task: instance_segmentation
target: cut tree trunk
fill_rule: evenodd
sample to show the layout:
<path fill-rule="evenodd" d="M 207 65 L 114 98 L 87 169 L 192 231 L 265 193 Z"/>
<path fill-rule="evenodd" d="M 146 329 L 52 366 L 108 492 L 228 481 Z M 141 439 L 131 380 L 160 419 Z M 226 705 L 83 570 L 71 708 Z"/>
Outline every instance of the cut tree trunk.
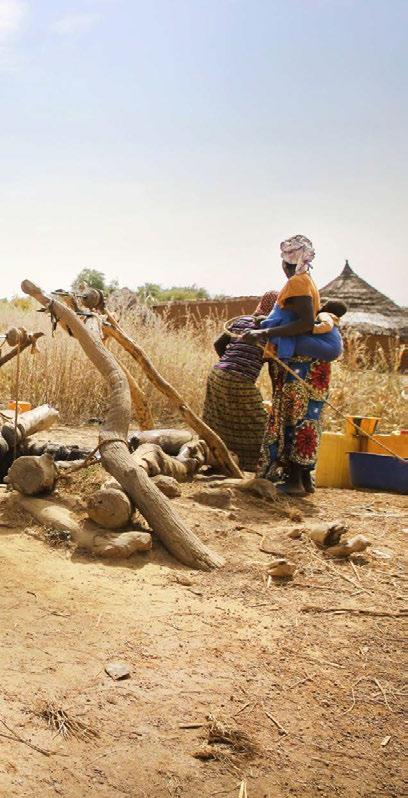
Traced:
<path fill-rule="evenodd" d="M 15 460 L 9 469 L 6 481 L 12 488 L 25 495 L 32 496 L 44 493 L 51 492 L 54 488 L 56 476 L 56 470 L 53 458 L 48 454 L 44 454 L 38 457 L 32 456 L 23 456 Z"/>
<path fill-rule="evenodd" d="M 16 444 L 18 445 L 22 440 L 35 433 L 49 429 L 59 418 L 59 412 L 55 409 L 46 404 L 37 407 L 18 416 L 17 429 L 10 421 L 3 425 L 2 430 L 2 434 L 11 449 Z"/>
<path fill-rule="evenodd" d="M 190 481 L 194 472 L 187 465 L 168 455 L 158 445 L 152 444 L 142 444 L 132 455 L 134 462 L 144 468 L 150 477 L 161 475 L 172 477 L 181 483 Z M 196 471 L 199 466 L 197 465 Z"/>
<path fill-rule="evenodd" d="M 132 505 L 126 494 L 121 489 L 110 488 L 97 490 L 87 501 L 87 511 L 90 518 L 96 523 L 104 528 L 113 529 L 120 529 L 125 527 L 130 521 L 133 511 Z"/>
<path fill-rule="evenodd" d="M 55 462 L 59 462 L 63 461 L 69 463 L 76 461 L 83 460 L 90 455 L 92 450 L 90 448 L 84 449 L 80 449 L 78 445 L 65 444 L 60 444 L 39 442 L 34 439 L 27 438 L 22 441 L 18 450 L 19 456 L 24 455 L 39 456 L 46 453 L 51 455 Z"/>
<path fill-rule="evenodd" d="M 172 456 L 178 455 L 183 446 L 192 440 L 193 435 L 190 431 L 182 429 L 162 429 L 149 429 L 132 433 L 128 440 L 130 451 L 136 450 L 138 446 L 147 443 L 151 443 L 159 445 L 166 453 Z"/>
<path fill-rule="evenodd" d="M 104 346 L 100 336 L 83 324 L 72 310 L 56 300 L 52 300 L 30 281 L 26 280 L 22 284 L 23 292 L 33 297 L 42 305 L 50 309 L 56 318 L 62 320 L 70 329 L 91 361 L 106 380 L 110 388 L 110 408 L 99 435 L 100 450 L 102 463 L 108 472 L 119 481 L 126 493 L 138 507 L 150 526 L 155 532 L 165 547 L 181 562 L 189 566 L 206 570 L 223 565 L 223 560 L 221 556 L 207 548 L 176 514 L 169 500 L 157 489 L 144 470 L 134 462 L 127 446 L 127 438 L 130 419 L 130 393 L 127 378 L 114 357 Z"/>
<path fill-rule="evenodd" d="M 80 522 L 72 511 L 63 506 L 51 501 L 14 494 L 12 499 L 17 505 L 30 514 L 44 527 L 70 533 L 71 539 L 81 548 L 85 549 L 93 554 L 106 558 L 127 558 L 136 552 L 151 550 L 152 544 L 151 536 L 148 532 L 129 531 L 118 534 L 107 532 L 91 522 Z"/>
<path fill-rule="evenodd" d="M 109 323 L 103 323 L 104 334 L 115 339 L 139 364 L 155 387 L 165 395 L 190 427 L 198 433 L 199 437 L 205 440 L 216 462 L 226 473 L 236 478 L 243 478 L 243 474 L 220 437 L 198 416 L 191 410 L 177 390 L 160 375 L 151 362 L 142 348 L 131 339 L 120 327 L 113 317 L 108 313 Z"/>

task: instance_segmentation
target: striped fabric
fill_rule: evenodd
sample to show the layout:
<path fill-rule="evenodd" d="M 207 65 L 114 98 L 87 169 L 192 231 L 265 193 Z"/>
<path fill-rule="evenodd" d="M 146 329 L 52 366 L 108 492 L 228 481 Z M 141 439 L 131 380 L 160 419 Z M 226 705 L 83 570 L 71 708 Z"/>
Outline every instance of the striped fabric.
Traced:
<path fill-rule="evenodd" d="M 251 379 L 255 382 L 259 375 L 263 362 L 263 350 L 259 346 L 244 343 L 236 339 L 231 339 L 231 343 L 227 347 L 224 354 L 214 368 L 222 370 L 231 371 L 241 374 L 246 377 Z M 230 328 L 231 332 L 238 333 L 242 333 L 247 329 L 254 329 L 256 324 L 252 316 L 242 316 L 233 323 Z"/>
<path fill-rule="evenodd" d="M 228 370 L 222 370 L 214 366 L 208 377 L 206 395 L 203 413 L 203 419 L 222 439 L 230 451 L 234 452 L 238 455 L 241 468 L 248 471 L 255 471 L 260 457 L 260 452 L 266 425 L 267 415 L 262 403 L 262 397 L 252 378 L 239 373 Z"/>

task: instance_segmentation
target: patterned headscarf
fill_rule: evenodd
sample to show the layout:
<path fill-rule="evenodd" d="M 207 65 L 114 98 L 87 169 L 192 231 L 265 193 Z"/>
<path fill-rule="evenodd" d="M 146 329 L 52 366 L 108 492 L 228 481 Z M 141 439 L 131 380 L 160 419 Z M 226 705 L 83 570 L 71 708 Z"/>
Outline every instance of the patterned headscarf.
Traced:
<path fill-rule="evenodd" d="M 315 252 L 311 241 L 306 237 L 302 235 L 295 235 L 280 244 L 282 258 L 285 262 L 296 266 L 295 274 L 301 274 L 308 271 L 311 263 L 315 256 Z"/>

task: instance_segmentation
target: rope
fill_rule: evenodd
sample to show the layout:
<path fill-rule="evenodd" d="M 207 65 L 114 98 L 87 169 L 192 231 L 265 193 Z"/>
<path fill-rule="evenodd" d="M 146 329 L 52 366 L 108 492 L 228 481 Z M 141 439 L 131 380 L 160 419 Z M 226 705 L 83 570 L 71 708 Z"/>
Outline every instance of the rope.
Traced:
<path fill-rule="evenodd" d="M 97 446 L 93 449 L 79 465 L 75 465 L 68 469 L 61 471 L 55 464 L 55 468 L 57 473 L 56 480 L 61 479 L 69 476 L 73 473 L 87 467 L 95 464 L 98 462 L 95 456 L 98 451 L 103 446 L 109 443 L 118 442 L 125 443 L 126 447 L 128 445 L 127 441 L 119 437 L 115 437 L 99 442 Z"/>
<path fill-rule="evenodd" d="M 348 416 L 340 410 L 327 399 L 323 399 L 323 402 L 331 408 L 335 412 L 354 427 L 358 434 L 371 440 L 378 446 L 383 449 L 394 458 L 406 464 L 408 463 L 408 461 L 391 450 L 388 446 L 377 440 L 374 436 L 362 429 Z M 276 361 L 278 365 L 284 369 L 289 373 L 303 385 L 312 396 L 314 390 L 298 374 L 275 355 L 269 356 Z M 232 338 L 240 338 L 242 334 L 240 333 L 233 333 L 228 328 L 235 320 L 242 317 L 235 317 L 227 321 L 224 326 L 224 331 Z M 263 345 L 257 343 L 256 345 L 263 348 Z"/>

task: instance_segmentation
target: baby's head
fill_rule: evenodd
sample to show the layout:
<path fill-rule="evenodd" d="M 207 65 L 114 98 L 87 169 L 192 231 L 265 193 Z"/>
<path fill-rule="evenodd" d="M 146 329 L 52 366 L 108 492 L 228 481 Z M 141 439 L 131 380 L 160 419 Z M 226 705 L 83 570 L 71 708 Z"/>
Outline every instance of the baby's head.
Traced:
<path fill-rule="evenodd" d="M 324 304 L 320 309 L 321 312 L 325 312 L 334 314 L 339 318 L 345 315 L 348 309 L 346 304 L 339 300 L 327 300 Z"/>

